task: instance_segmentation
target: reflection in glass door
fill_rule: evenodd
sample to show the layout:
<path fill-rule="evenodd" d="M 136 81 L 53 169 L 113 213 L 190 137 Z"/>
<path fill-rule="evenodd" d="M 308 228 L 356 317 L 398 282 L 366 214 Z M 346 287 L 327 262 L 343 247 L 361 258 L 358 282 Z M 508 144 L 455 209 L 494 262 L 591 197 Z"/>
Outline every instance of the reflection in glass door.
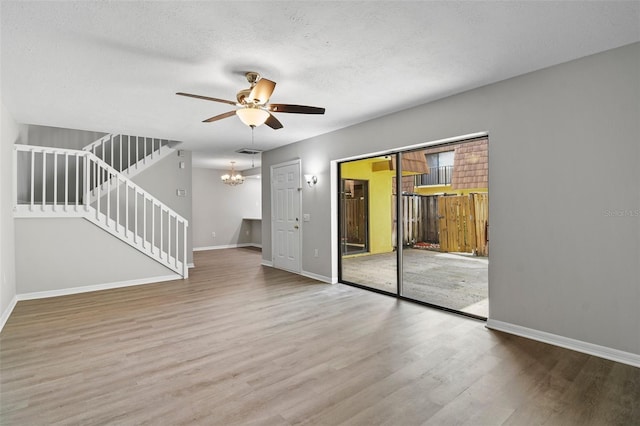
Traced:
<path fill-rule="evenodd" d="M 339 224 L 340 246 L 340 262 L 339 281 L 397 295 L 397 253 L 393 245 L 394 225 L 392 213 L 394 209 L 393 200 L 393 189 L 395 172 L 390 157 L 376 157 L 341 163 L 339 168 L 340 180 Z"/>
<path fill-rule="evenodd" d="M 364 180 L 342 179 L 341 201 L 342 209 L 342 233 L 341 238 L 342 254 L 366 253 L 368 249 L 368 182 Z"/>

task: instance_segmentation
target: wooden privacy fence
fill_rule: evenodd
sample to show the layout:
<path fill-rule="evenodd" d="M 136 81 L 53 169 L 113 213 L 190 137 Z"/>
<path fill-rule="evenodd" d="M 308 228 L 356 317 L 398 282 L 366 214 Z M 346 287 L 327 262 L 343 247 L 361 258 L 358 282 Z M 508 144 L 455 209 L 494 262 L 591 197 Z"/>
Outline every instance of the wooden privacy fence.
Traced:
<path fill-rule="evenodd" d="M 405 246 L 420 242 L 439 243 L 438 232 L 438 196 L 428 196 L 413 194 L 403 194 L 402 199 L 403 225 L 403 243 Z"/>
<path fill-rule="evenodd" d="M 488 256 L 488 193 L 475 193 L 461 196 L 440 196 L 438 200 L 440 251 L 445 252 L 471 252 L 481 256 Z"/>

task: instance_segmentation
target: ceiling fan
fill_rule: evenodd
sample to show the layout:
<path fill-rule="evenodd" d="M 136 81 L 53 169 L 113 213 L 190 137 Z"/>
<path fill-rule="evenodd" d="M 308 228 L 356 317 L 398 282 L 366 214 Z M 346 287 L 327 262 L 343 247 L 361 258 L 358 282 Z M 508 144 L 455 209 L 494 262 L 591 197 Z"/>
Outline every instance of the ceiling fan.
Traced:
<path fill-rule="evenodd" d="M 216 121 L 236 115 L 240 118 L 243 123 L 253 128 L 263 124 L 265 124 L 273 129 L 280 129 L 284 125 L 271 113 L 321 114 L 325 114 L 325 108 L 301 105 L 281 104 L 269 104 L 268 102 L 275 88 L 276 83 L 260 76 L 258 72 L 247 72 L 245 75 L 251 87 L 239 91 L 236 96 L 237 101 L 216 98 L 180 92 L 175 93 L 178 95 L 228 104 L 238 107 L 238 109 L 214 116 L 202 121 L 207 123 Z"/>

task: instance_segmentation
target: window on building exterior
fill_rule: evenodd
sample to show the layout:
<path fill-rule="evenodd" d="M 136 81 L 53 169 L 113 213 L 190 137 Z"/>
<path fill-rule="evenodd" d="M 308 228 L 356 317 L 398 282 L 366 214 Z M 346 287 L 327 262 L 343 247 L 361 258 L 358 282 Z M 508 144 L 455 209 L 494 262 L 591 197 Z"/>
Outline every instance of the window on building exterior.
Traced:
<path fill-rule="evenodd" d="M 454 150 L 430 154 L 425 154 L 427 165 L 429 169 L 429 173 L 416 176 L 416 186 L 441 185 L 451 184 L 451 180 L 453 172 L 454 158 Z"/>

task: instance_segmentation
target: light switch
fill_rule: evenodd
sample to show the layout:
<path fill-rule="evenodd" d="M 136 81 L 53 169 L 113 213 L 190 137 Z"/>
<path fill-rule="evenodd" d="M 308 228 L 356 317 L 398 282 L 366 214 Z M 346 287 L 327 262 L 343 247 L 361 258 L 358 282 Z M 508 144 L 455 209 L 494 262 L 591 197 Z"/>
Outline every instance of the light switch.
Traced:
<path fill-rule="evenodd" d="M 184 189 L 177 189 L 177 196 L 180 197 L 186 197 L 186 190 Z"/>
<path fill-rule="evenodd" d="M 310 214 L 303 214 L 303 221 L 305 222 L 309 222 L 310 220 Z"/>

